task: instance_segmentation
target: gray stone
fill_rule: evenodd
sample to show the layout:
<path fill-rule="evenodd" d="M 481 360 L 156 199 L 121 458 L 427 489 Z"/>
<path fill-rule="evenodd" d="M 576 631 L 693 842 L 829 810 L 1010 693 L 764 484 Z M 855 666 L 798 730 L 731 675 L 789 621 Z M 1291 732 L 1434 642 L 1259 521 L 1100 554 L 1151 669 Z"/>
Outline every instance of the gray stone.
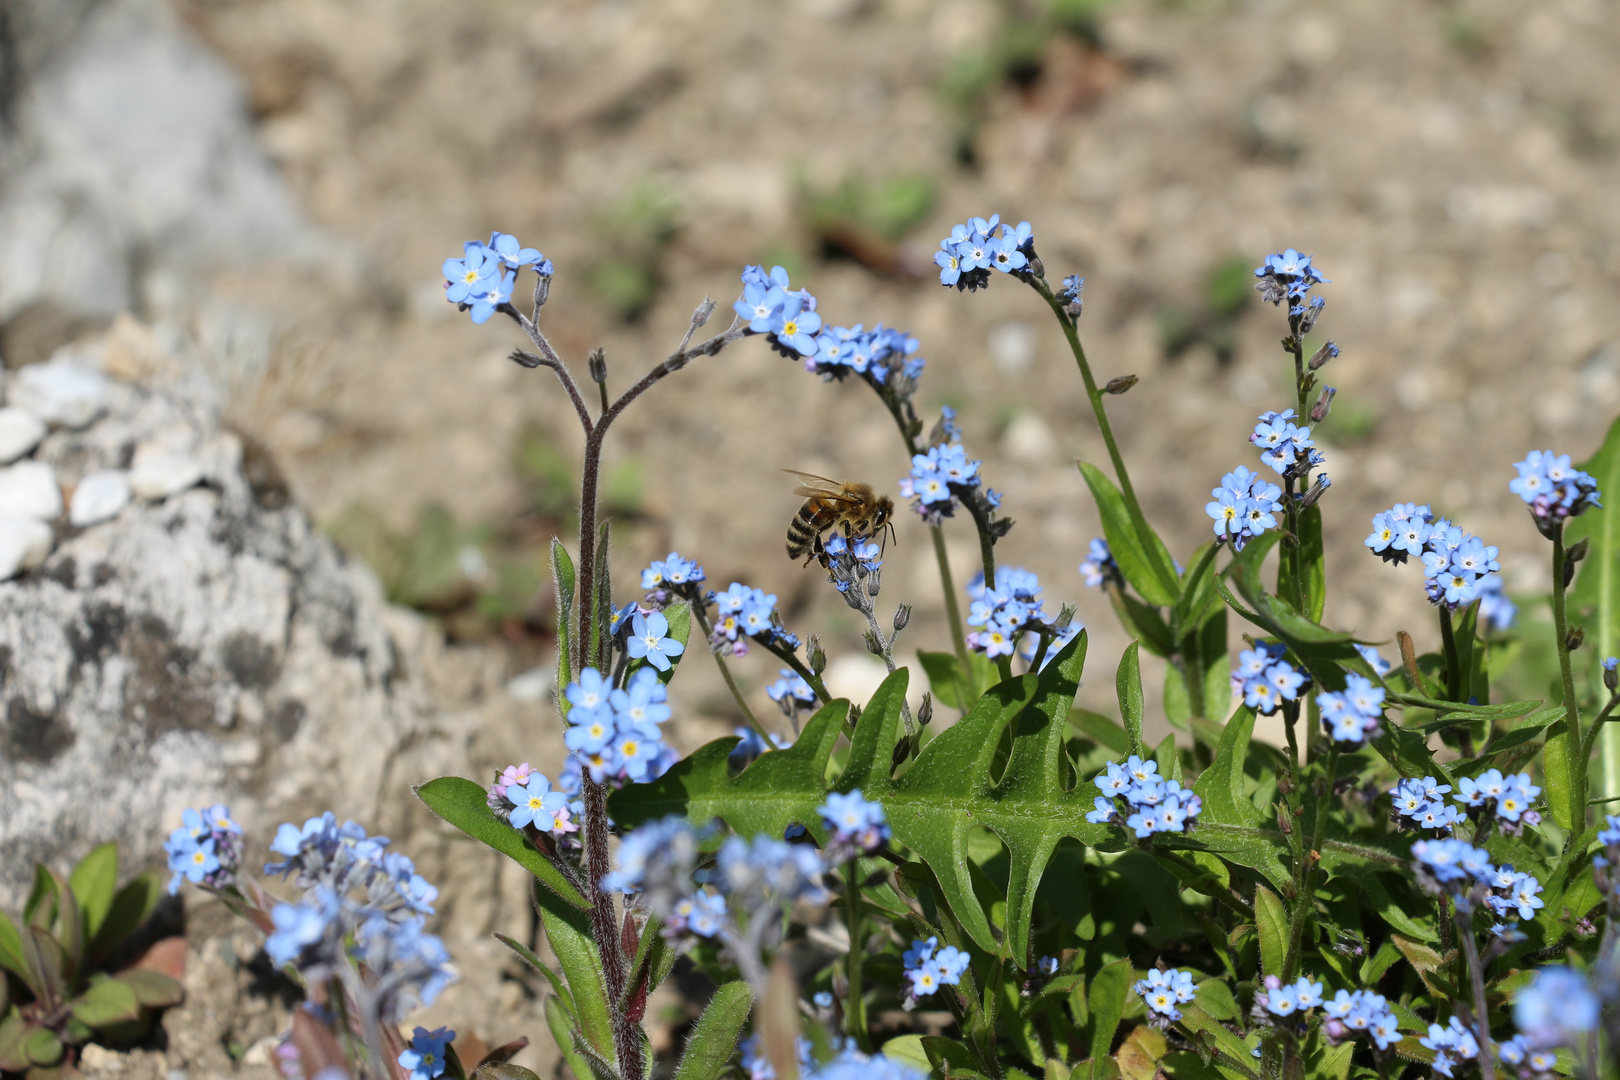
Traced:
<path fill-rule="evenodd" d="M 29 366 L 17 373 L 9 391 L 9 403 L 32 414 L 51 425 L 79 428 L 91 423 L 105 409 L 108 392 L 108 381 L 105 376 L 70 359 L 59 359 L 49 363 Z"/>
<path fill-rule="evenodd" d="M 167 498 L 195 485 L 203 478 L 202 466 L 189 454 L 170 451 L 147 445 L 137 449 L 128 479 L 129 487 L 136 497 L 146 500 L 158 500 Z"/>
<path fill-rule="evenodd" d="M 43 521 L 53 521 L 61 516 L 63 508 L 62 493 L 53 468 L 47 463 L 36 461 L 24 461 L 0 470 L 0 516 L 31 518 Z"/>
<path fill-rule="evenodd" d="M 69 523 L 78 528 L 88 527 L 112 519 L 131 502 L 133 492 L 127 474 L 118 470 L 102 470 L 85 476 L 76 486 L 69 507 Z"/>
<path fill-rule="evenodd" d="M 45 423 L 31 413 L 19 408 L 6 407 L 0 409 L 0 464 L 8 464 L 33 450 L 44 437 L 47 431 Z"/>

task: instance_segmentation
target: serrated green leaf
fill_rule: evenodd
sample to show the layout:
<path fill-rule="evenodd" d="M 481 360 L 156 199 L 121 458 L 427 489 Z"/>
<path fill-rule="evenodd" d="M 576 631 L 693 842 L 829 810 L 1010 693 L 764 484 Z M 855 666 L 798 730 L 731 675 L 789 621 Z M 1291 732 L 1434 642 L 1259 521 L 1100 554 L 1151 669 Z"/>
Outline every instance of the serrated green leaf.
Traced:
<path fill-rule="evenodd" d="M 515 861 L 551 891 L 573 906 L 584 909 L 589 903 L 556 866 L 531 844 L 523 832 L 497 818 L 487 804 L 487 791 L 475 782 L 458 777 L 441 777 L 418 786 L 415 793 L 434 813 L 467 835 Z"/>
<path fill-rule="evenodd" d="M 1035 889 L 1056 845 L 1066 835 L 1093 846 L 1110 838 L 1110 828 L 1084 821 L 1098 792 L 1088 780 L 1064 791 L 1065 722 L 1084 661 L 1087 636 L 1083 631 L 1038 673 L 1015 677 L 989 689 L 968 714 L 930 741 L 905 773 L 891 780 L 888 768 L 900 730 L 899 710 L 908 677 L 904 668 L 889 676 L 864 709 L 852 737 L 846 765 L 831 790 L 857 789 L 883 804 L 895 836 L 935 872 L 948 905 L 977 945 L 993 955 L 1007 949 L 1019 964 L 1026 955 Z M 827 839 L 817 809 L 827 796 L 826 768 L 849 704 L 838 700 L 814 715 L 794 747 L 762 756 L 733 778 L 727 760 L 735 737 L 709 743 L 651 783 L 626 786 L 610 798 L 613 818 L 627 827 L 674 812 L 702 822 L 719 816 L 741 835 L 780 835 L 789 824 L 802 824 L 821 840 Z M 969 835 L 977 825 L 991 829 L 1008 848 L 1006 947 L 1000 943 L 975 893 L 967 850 Z M 1016 722 L 1013 750 L 999 783 L 992 779 L 992 766 L 1003 731 Z"/>
<path fill-rule="evenodd" d="M 1282 900 L 1276 893 L 1262 885 L 1257 885 L 1255 892 L 1256 927 L 1258 931 L 1263 971 L 1269 975 L 1282 975 L 1288 939 L 1288 916 Z"/>
<path fill-rule="evenodd" d="M 1133 642 L 1127 646 L 1116 673 L 1116 690 L 1121 713 L 1129 740 L 1131 753 L 1139 755 L 1144 753 L 1142 734 L 1142 725 L 1144 709 L 1144 698 L 1141 682 L 1137 643 Z"/>
<path fill-rule="evenodd" d="M 577 578 L 572 559 L 560 539 L 553 537 L 551 554 L 557 610 L 557 639 L 558 661 L 556 686 L 558 704 L 565 718 L 570 705 L 561 691 L 573 681 L 571 645 L 575 630 L 573 621 L 577 586 Z"/>
<path fill-rule="evenodd" d="M 716 1080 L 727 1068 L 753 1003 L 753 994 L 746 982 L 734 981 L 719 987 L 704 1010 L 688 1039 L 679 1065 L 674 1080 Z"/>
<path fill-rule="evenodd" d="M 135 1019 L 140 1015 L 140 1003 L 135 990 L 131 985 L 116 978 L 108 978 L 96 982 L 70 1004 L 72 1015 L 82 1023 L 92 1028 L 100 1028 Z"/>
<path fill-rule="evenodd" d="M 592 1051 L 605 1060 L 615 1060 L 610 1004 L 604 980 L 600 955 L 592 934 L 588 914 L 568 904 L 550 890 L 538 887 L 533 890 L 533 899 L 553 954 L 557 959 L 567 982 L 578 1032 Z"/>
<path fill-rule="evenodd" d="M 1116 1032 L 1124 1013 L 1128 992 L 1134 978 L 1134 971 L 1128 959 L 1120 959 L 1104 966 L 1091 981 L 1087 995 L 1090 1017 L 1090 1057 L 1094 1061 L 1108 1058 Z"/>
<path fill-rule="evenodd" d="M 1145 546 L 1158 539 L 1140 537 L 1121 493 L 1109 477 L 1091 464 L 1082 461 L 1077 463 L 1096 503 L 1107 543 L 1126 580 L 1148 603 L 1160 606 L 1174 606 L 1179 594 L 1179 582 L 1173 579 L 1173 569 L 1166 552 L 1159 560 Z"/>
<path fill-rule="evenodd" d="M 106 918 L 116 894 L 118 861 L 116 843 L 109 842 L 96 847 L 77 864 L 69 878 L 69 886 L 78 903 L 83 923 L 83 933 L 86 940 L 93 940 Z"/>

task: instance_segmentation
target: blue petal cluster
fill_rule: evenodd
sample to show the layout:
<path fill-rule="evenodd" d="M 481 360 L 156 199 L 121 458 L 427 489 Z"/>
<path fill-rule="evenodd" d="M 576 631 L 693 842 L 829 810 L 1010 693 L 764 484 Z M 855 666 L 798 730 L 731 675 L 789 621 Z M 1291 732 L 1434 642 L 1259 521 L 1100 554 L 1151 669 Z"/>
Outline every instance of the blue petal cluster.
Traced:
<path fill-rule="evenodd" d="M 1534 784 L 1530 775 L 1523 772 L 1506 777 L 1498 770 L 1493 768 L 1485 771 L 1476 778 L 1463 777 L 1458 780 L 1458 789 L 1453 798 L 1462 805 L 1476 809 L 1490 805 L 1498 818 L 1510 822 L 1524 822 L 1532 825 L 1540 823 L 1539 813 L 1530 808 L 1542 789 Z"/>
<path fill-rule="evenodd" d="M 362 827 L 351 821 L 339 826 L 330 811 L 299 826 L 282 823 L 270 847 L 283 861 L 264 866 L 267 874 L 293 875 L 304 894 L 297 904 L 279 903 L 269 912 L 274 928 L 265 941 L 265 951 L 276 966 L 296 966 L 308 986 L 325 982 L 340 965 L 358 962 L 379 993 L 382 1016 L 393 1022 L 415 1004 L 430 1004 L 455 977 L 447 951 L 438 937 L 424 932 L 425 915 L 432 914 L 437 889 L 416 873 L 411 859 L 401 853 L 387 851 L 387 837 L 368 837 Z"/>
<path fill-rule="evenodd" d="M 1516 1040 L 1526 1056 L 1536 1051 L 1549 1052 L 1560 1047 L 1578 1047 L 1599 1024 L 1602 1002 L 1586 975 L 1566 967 L 1552 966 L 1537 970 L 1532 982 L 1519 991 L 1513 1002 L 1514 1023 L 1519 1030 Z"/>
<path fill-rule="evenodd" d="M 578 831 L 578 824 L 573 820 L 583 816 L 583 803 L 577 797 L 577 784 L 574 790 L 565 790 L 560 777 L 558 789 L 553 790 L 548 778 L 524 762 L 519 765 L 506 767 L 498 776 L 488 793 L 487 803 L 495 814 L 519 829 L 532 825 L 537 831 L 559 837 Z"/>
<path fill-rule="evenodd" d="M 940 269 L 940 284 L 974 292 L 988 285 L 992 269 L 1002 273 L 1025 272 L 1034 253 L 1032 226 L 1026 221 L 1015 226 L 1000 221 L 999 215 L 993 215 L 988 220 L 975 216 L 968 223 L 955 225 L 949 237 L 942 240 L 933 260 Z"/>
<path fill-rule="evenodd" d="M 544 279 L 554 275 L 553 264 L 534 248 L 523 248 L 513 235 L 493 232 L 488 244 L 467 240 L 462 259 L 446 259 L 442 266 L 447 300 L 462 310 L 470 310 L 473 323 L 482 324 L 510 300 L 515 285 L 517 271 L 529 265 Z"/>
<path fill-rule="evenodd" d="M 1042 587 L 1036 574 L 1021 567 L 1003 567 L 996 570 L 996 589 L 985 590 L 982 572 L 970 581 L 967 590 L 970 603 L 967 625 L 974 628 L 966 634 L 966 643 L 970 649 L 992 658 L 1012 655 L 1017 651 L 1032 663 L 1037 635 L 1044 632 L 1052 640 L 1047 650 L 1048 659 L 1084 628 L 1072 620 L 1060 627 L 1040 598 Z"/>
<path fill-rule="evenodd" d="M 1435 518 L 1429 506 L 1405 502 L 1373 517 L 1373 530 L 1364 542 L 1366 547 L 1387 562 L 1404 563 L 1411 555 L 1420 558 L 1424 567 L 1427 593 L 1431 603 L 1454 610 L 1465 607 L 1489 592 L 1500 589 L 1500 583 L 1491 584 L 1491 577 L 1500 570 L 1497 547 L 1487 545 L 1477 536 L 1467 534 L 1444 518 Z"/>
<path fill-rule="evenodd" d="M 182 814 L 183 824 L 171 832 L 163 846 L 172 876 L 168 889 L 170 896 L 178 892 L 182 879 L 217 891 L 231 884 L 239 864 L 235 843 L 242 831 L 224 804 L 216 804 L 202 811 L 188 808 Z"/>
<path fill-rule="evenodd" d="M 817 350 L 816 337 L 822 326 L 822 319 L 816 311 L 816 298 L 805 289 L 791 290 L 787 270 L 777 265 L 767 274 L 761 266 L 745 267 L 741 277 L 744 288 L 742 297 L 734 303 L 734 311 L 747 323 L 748 333 L 767 335 L 773 348 L 787 356 L 813 356 Z"/>
<path fill-rule="evenodd" d="M 1312 264 L 1312 259 L 1291 248 L 1284 252 L 1268 255 L 1261 266 L 1255 269 L 1256 287 L 1265 301 L 1276 305 L 1288 300 L 1290 319 L 1314 321 L 1324 304 L 1322 298 L 1308 296 L 1314 285 L 1329 283 Z M 1297 333 L 1301 336 L 1310 331 L 1310 325 L 1299 327 Z"/>
<path fill-rule="evenodd" d="M 742 1070 L 748 1080 L 776 1080 L 777 1074 L 765 1053 L 763 1039 L 760 1034 L 753 1034 L 742 1040 L 739 1046 Z M 796 1050 L 801 1076 L 812 1064 L 813 1044 L 801 1034 L 796 1041 Z"/>
<path fill-rule="evenodd" d="M 766 688 L 767 696 L 790 718 L 796 716 L 800 711 L 814 708 L 817 698 L 814 690 L 797 672 L 790 668 L 779 669 L 780 678 Z"/>
<path fill-rule="evenodd" d="M 818 1068 L 800 1073 L 802 1080 L 925 1080 L 928 1074 L 903 1061 L 880 1054 L 869 1055 L 859 1051 L 850 1039 L 835 1057 Z"/>
<path fill-rule="evenodd" d="M 1519 476 L 1509 483 L 1509 490 L 1518 495 L 1529 507 L 1538 524 L 1545 532 L 1569 517 L 1578 516 L 1591 507 L 1601 507 L 1600 494 L 1595 477 L 1572 467 L 1570 455 L 1557 455 L 1550 450 L 1528 452 L 1526 460 L 1514 464 Z"/>
<path fill-rule="evenodd" d="M 1420 778 L 1409 778 L 1401 780 L 1391 793 L 1397 818 L 1406 818 L 1418 827 L 1448 834 L 1453 833 L 1458 825 L 1466 820 L 1464 813 L 1456 807 L 1446 803 L 1443 796 L 1452 790 L 1450 785 L 1441 783 L 1433 775 Z"/>
<path fill-rule="evenodd" d="M 727 590 L 708 592 L 707 601 L 716 605 L 714 627 L 709 640 L 711 651 L 740 657 L 747 654 L 749 638 L 765 644 L 780 642 L 792 650 L 798 647 L 799 639 L 785 630 L 776 611 L 777 595 L 733 581 Z"/>
<path fill-rule="evenodd" d="M 920 342 L 914 335 L 879 323 L 869 331 L 862 326 L 825 328 L 816 339 L 814 352 L 804 356 L 805 371 L 823 376 L 824 381 L 841 380 L 851 374 L 858 375 L 881 390 L 900 379 L 905 383 L 896 390 L 901 398 L 909 397 L 927 362 L 919 354 Z"/>
<path fill-rule="evenodd" d="M 1346 675 L 1346 685 L 1344 691 L 1320 693 L 1316 698 L 1324 728 L 1335 741 L 1359 745 L 1378 731 L 1383 714 L 1385 690 L 1360 674 L 1350 673 Z"/>
<path fill-rule="evenodd" d="M 1419 1043 L 1435 1052 L 1433 1067 L 1437 1074 L 1449 1077 L 1454 1075 L 1454 1066 L 1462 1061 L 1476 1060 L 1480 1051 L 1477 1038 L 1454 1014 L 1445 1027 L 1437 1023 L 1430 1025 L 1426 1036 L 1420 1037 Z"/>
<path fill-rule="evenodd" d="M 1368 990 L 1347 991 L 1340 988 L 1333 999 L 1324 1002 L 1322 1008 L 1328 1018 L 1323 1027 L 1331 1042 L 1338 1043 L 1353 1035 L 1366 1033 L 1380 1050 L 1385 1050 L 1400 1041 L 1399 1022 L 1384 996 Z"/>
<path fill-rule="evenodd" d="M 1157 832 L 1188 832 L 1202 809 L 1201 797 L 1182 787 L 1178 781 L 1159 777 L 1157 763 L 1132 754 L 1124 763 L 1111 762 L 1093 779 L 1102 794 L 1094 799 L 1094 811 L 1087 812 L 1086 819 L 1095 824 L 1122 824 L 1133 830 L 1137 838 L 1145 838 Z M 1122 812 L 1116 799 L 1123 799 L 1126 804 Z"/>
<path fill-rule="evenodd" d="M 818 810 L 824 827 L 831 834 L 826 849 L 826 859 L 833 863 L 845 861 L 857 854 L 871 853 L 884 846 L 892 834 L 881 803 L 866 799 L 858 788 L 846 793 L 832 793 Z"/>
<path fill-rule="evenodd" d="M 913 455 L 911 472 L 899 482 L 900 496 L 911 501 L 911 507 L 928 525 L 937 526 L 954 514 L 959 504 L 965 504 L 991 522 L 990 531 L 997 537 L 1005 533 L 1011 522 L 993 520 L 1002 500 L 1001 494 L 993 489 L 982 489 L 979 471 L 982 461 L 968 458 L 964 447 L 958 442 L 931 446 L 925 453 Z"/>
<path fill-rule="evenodd" d="M 1062 305 L 1066 314 L 1075 319 L 1079 318 L 1083 310 L 1083 288 L 1085 279 L 1077 275 L 1068 275 L 1063 278 L 1062 289 L 1056 293 L 1056 297 Z"/>
<path fill-rule="evenodd" d="M 1196 995 L 1192 972 L 1179 969 L 1158 970 L 1148 970 L 1145 978 L 1136 982 L 1132 989 L 1139 995 L 1150 1012 L 1171 1021 L 1180 1019 L 1181 1014 L 1176 1005 L 1191 1003 Z"/>
<path fill-rule="evenodd" d="M 1482 902 L 1501 919 L 1530 919 L 1545 903 L 1541 896 L 1541 885 L 1534 876 L 1514 870 L 1511 865 L 1493 866 L 1489 853 L 1460 839 L 1419 840 L 1412 846 L 1420 881 L 1431 893 L 1449 895 L 1459 911 L 1469 911 Z M 1499 934 L 1512 928 L 1500 924 L 1492 930 Z"/>
<path fill-rule="evenodd" d="M 1274 713 L 1283 703 L 1299 700 L 1309 680 L 1284 659 L 1286 647 L 1278 642 L 1258 640 L 1252 649 L 1240 651 L 1232 680 L 1235 693 L 1243 697 L 1245 705 L 1264 715 Z"/>
<path fill-rule="evenodd" d="M 672 550 L 665 560 L 655 560 L 641 572 L 641 587 L 645 590 L 653 591 L 669 586 L 680 586 L 699 583 L 706 579 L 704 568 L 693 560 L 685 559 Z"/>
<path fill-rule="evenodd" d="M 1100 538 L 1093 538 L 1088 547 L 1088 558 L 1077 567 L 1084 583 L 1089 587 L 1100 587 L 1106 583 L 1123 584 L 1123 576 L 1106 541 Z"/>
<path fill-rule="evenodd" d="M 651 668 L 638 669 L 624 688 L 617 689 L 593 667 L 582 670 L 578 680 L 565 688 L 568 728 L 564 740 L 580 767 L 597 783 L 608 781 L 645 781 L 663 774 L 679 755 L 662 741 L 661 724 L 670 717 L 666 688 Z M 646 618 L 664 619 L 661 613 Z"/>
<path fill-rule="evenodd" d="M 1223 476 L 1220 486 L 1212 490 L 1212 501 L 1206 504 L 1206 513 L 1214 520 L 1213 528 L 1218 541 L 1229 541 L 1235 551 L 1241 551 L 1247 541 L 1277 526 L 1277 514 L 1283 512 L 1282 489 L 1245 467 L 1241 466 Z"/>
<path fill-rule="evenodd" d="M 398 1064 L 406 1070 L 410 1080 L 434 1080 L 445 1073 L 447 1066 L 446 1047 L 456 1039 L 456 1033 L 452 1030 L 442 1027 L 430 1031 L 417 1025 L 414 1030 L 408 1046 L 397 1058 Z"/>
<path fill-rule="evenodd" d="M 1299 977 L 1291 984 L 1285 986 L 1277 976 L 1268 976 L 1264 981 L 1264 989 L 1255 994 L 1255 1005 L 1274 1017 L 1286 1017 L 1307 1012 L 1311 1009 L 1323 1005 L 1323 984 L 1304 976 Z"/>
<path fill-rule="evenodd" d="M 908 982 L 903 1005 L 908 1011 L 914 1007 L 918 999 L 929 996 L 946 985 L 959 985 L 962 976 L 970 965 L 970 954 L 953 946 L 937 949 L 938 937 L 930 937 L 927 941 L 913 940 L 911 946 L 903 953 L 903 976 Z"/>

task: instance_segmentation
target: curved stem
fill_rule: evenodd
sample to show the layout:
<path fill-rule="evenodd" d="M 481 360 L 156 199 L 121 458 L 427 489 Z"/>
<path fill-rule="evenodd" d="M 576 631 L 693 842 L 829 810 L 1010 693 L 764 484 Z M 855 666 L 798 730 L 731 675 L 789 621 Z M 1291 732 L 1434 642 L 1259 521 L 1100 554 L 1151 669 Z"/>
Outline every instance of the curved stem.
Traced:
<path fill-rule="evenodd" d="M 765 648 L 791 667 L 812 689 L 818 696 L 823 706 L 833 699 L 819 676 L 813 672 L 790 650 L 775 642 L 764 643 Z"/>
<path fill-rule="evenodd" d="M 1553 610 L 1565 714 L 1565 751 L 1569 786 L 1569 843 L 1584 830 L 1586 815 L 1586 760 L 1582 753 L 1584 745 L 1569 648 L 1565 574 L 1566 570 L 1566 552 L 1563 540 L 1563 528 L 1560 523 L 1552 538 Z"/>
<path fill-rule="evenodd" d="M 749 726 L 762 738 L 767 752 L 774 748 L 771 738 L 748 705 L 734 679 L 724 658 L 707 645 L 713 631 L 704 602 L 695 596 L 695 588 L 688 597 L 689 606 L 703 635 L 706 647 L 713 657 L 726 684 Z"/>
<path fill-rule="evenodd" d="M 938 567 L 947 616 L 957 657 L 964 673 L 972 672 L 965 640 L 965 631 L 958 600 L 956 594 L 942 527 L 936 525 L 929 528 Z M 978 688 L 972 687 L 975 697 Z"/>
<path fill-rule="evenodd" d="M 1456 912 L 1456 926 L 1467 968 L 1472 992 L 1474 1031 L 1479 1047 L 1478 1060 L 1481 1080 L 1495 1080 L 1494 1071 L 1495 1047 L 1491 1038 L 1484 980 L 1484 972 L 1473 933 L 1471 915 L 1467 915 L 1459 908 Z"/>

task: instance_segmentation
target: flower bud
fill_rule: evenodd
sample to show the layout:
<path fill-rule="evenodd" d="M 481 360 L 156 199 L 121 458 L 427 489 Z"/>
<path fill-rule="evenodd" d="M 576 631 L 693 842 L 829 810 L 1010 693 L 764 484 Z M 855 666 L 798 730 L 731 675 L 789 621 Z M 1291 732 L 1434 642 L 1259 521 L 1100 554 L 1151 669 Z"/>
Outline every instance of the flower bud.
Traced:
<path fill-rule="evenodd" d="M 902 630 L 908 625 L 912 610 L 911 605 L 903 603 L 896 608 L 893 620 L 893 628 L 896 633 Z"/>
<path fill-rule="evenodd" d="M 1325 474 L 1319 474 L 1310 490 L 1305 495 L 1301 503 L 1302 508 L 1308 508 L 1316 504 L 1331 484 L 1330 478 Z"/>
<path fill-rule="evenodd" d="M 590 377 L 594 383 L 606 383 L 607 373 L 605 351 L 599 347 L 589 354 L 588 361 L 588 368 Z"/>
<path fill-rule="evenodd" d="M 1603 683 L 1605 688 L 1613 692 L 1620 688 L 1620 663 L 1613 656 L 1605 660 L 1603 664 Z"/>
<path fill-rule="evenodd" d="M 1328 416 L 1333 398 L 1336 394 L 1336 387 L 1325 387 L 1310 411 L 1310 418 L 1313 423 L 1320 423 Z"/>
<path fill-rule="evenodd" d="M 1308 363 L 1309 370 L 1314 371 L 1318 370 L 1330 360 L 1339 356 L 1339 350 L 1335 343 L 1330 340 L 1320 347 L 1313 355 Z"/>
<path fill-rule="evenodd" d="M 818 676 L 824 671 L 827 665 L 827 659 L 818 635 L 811 635 L 808 640 L 807 647 L 807 656 L 811 671 Z"/>
<path fill-rule="evenodd" d="M 891 764 L 891 776 L 906 761 L 910 754 L 911 744 L 910 737 L 902 736 L 897 743 L 893 752 Z"/>
<path fill-rule="evenodd" d="M 927 727 L 933 717 L 933 704 L 931 692 L 924 692 L 918 712 L 918 722 L 921 727 Z"/>
<path fill-rule="evenodd" d="M 865 646 L 872 654 L 882 657 L 884 651 L 884 647 L 882 642 L 874 631 L 867 630 L 863 638 Z"/>
<path fill-rule="evenodd" d="M 1584 536 L 1582 539 L 1568 548 L 1566 554 L 1566 561 L 1570 563 L 1577 563 L 1588 556 L 1590 548 L 1590 538 Z"/>
<path fill-rule="evenodd" d="M 1567 632 L 1565 641 L 1566 649 L 1572 652 L 1579 649 L 1584 640 L 1584 627 L 1579 625 L 1570 628 Z"/>
<path fill-rule="evenodd" d="M 1114 378 L 1107 383 L 1104 389 L 1105 393 L 1116 395 L 1124 394 L 1139 381 L 1138 376 L 1133 374 Z"/>

